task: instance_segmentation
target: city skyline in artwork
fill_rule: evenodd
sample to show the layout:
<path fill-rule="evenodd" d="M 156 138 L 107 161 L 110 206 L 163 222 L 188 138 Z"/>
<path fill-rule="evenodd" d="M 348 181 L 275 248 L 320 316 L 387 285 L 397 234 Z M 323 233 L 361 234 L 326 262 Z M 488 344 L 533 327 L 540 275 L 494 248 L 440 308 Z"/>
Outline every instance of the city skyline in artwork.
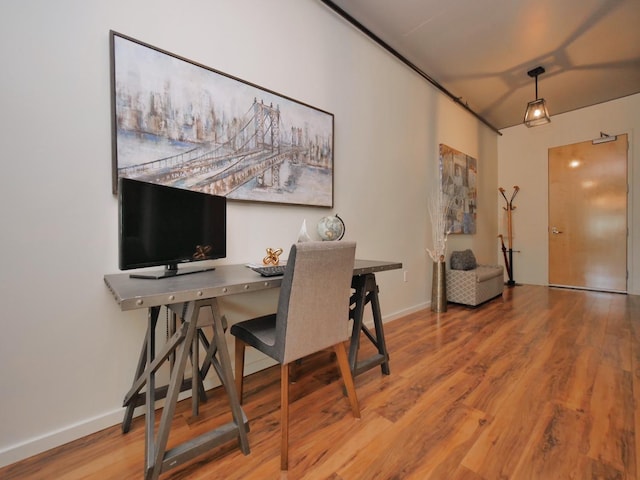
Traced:
<path fill-rule="evenodd" d="M 333 115 L 121 35 L 112 31 L 112 85 L 114 141 L 114 193 L 120 176 L 225 196 L 230 199 L 331 207 L 333 203 Z"/>

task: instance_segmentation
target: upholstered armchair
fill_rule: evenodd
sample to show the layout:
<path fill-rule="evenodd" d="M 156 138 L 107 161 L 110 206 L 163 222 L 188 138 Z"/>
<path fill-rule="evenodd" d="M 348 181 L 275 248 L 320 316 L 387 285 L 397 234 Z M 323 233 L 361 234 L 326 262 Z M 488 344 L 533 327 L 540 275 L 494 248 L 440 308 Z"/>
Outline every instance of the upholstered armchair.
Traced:
<path fill-rule="evenodd" d="M 502 265 L 488 265 L 478 264 L 471 249 L 459 252 L 451 252 L 450 267 L 447 271 L 447 298 L 449 302 L 473 306 L 477 306 L 502 294 L 504 286 L 504 277 Z"/>

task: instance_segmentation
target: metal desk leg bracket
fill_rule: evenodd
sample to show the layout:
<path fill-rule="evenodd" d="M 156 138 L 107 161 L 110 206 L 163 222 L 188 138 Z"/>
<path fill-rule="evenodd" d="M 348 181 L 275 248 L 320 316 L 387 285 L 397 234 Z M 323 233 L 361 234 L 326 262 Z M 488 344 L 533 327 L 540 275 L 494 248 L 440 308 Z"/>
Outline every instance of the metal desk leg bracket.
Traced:
<path fill-rule="evenodd" d="M 378 287 L 373 273 L 354 276 L 351 287 L 356 290 L 351 299 L 350 319 L 354 320 L 349 352 L 349 362 L 352 373 L 355 376 L 380 364 L 383 375 L 390 375 L 389 356 L 386 346 L 378 295 Z M 361 330 L 377 349 L 378 353 L 366 359 L 358 361 L 358 355 Z M 371 303 L 375 335 L 364 325 L 363 319 L 366 303 Z"/>
<path fill-rule="evenodd" d="M 149 308 L 149 323 L 133 386 L 125 398 L 126 409 L 123 431 L 128 431 L 140 389 L 146 384 L 146 391 L 144 395 L 146 407 L 145 428 L 145 480 L 157 480 L 160 474 L 200 455 L 217 446 L 237 438 L 243 453 L 248 455 L 249 447 L 247 435 L 248 423 L 237 397 L 224 332 L 223 321 L 215 298 L 184 304 L 182 327 L 171 338 L 157 356 L 155 349 L 155 329 L 157 322 L 159 307 Z M 214 342 L 217 350 L 216 370 L 229 398 L 233 421 L 167 450 L 167 443 L 179 393 L 182 390 L 187 359 L 191 355 L 198 381 L 201 380 L 197 366 L 197 356 L 193 350 L 197 347 L 198 313 L 202 307 L 210 307 L 213 315 Z M 171 370 L 169 383 L 166 393 L 166 399 L 156 436 L 154 424 L 156 392 L 155 375 L 158 368 L 174 353 L 175 362 Z M 196 384 L 192 385 L 194 396 L 198 396 Z M 197 397 L 194 401 L 197 407 Z"/>
<path fill-rule="evenodd" d="M 150 332 L 155 332 L 159 312 L 161 307 L 151 307 L 148 314 L 148 325 L 137 366 L 132 386 L 125 396 L 123 404 L 126 408 L 121 431 L 126 434 L 130 428 L 135 408 L 146 404 L 146 393 L 140 393 L 147 381 L 145 370 L 147 366 L 155 372 L 168 360 L 170 372 L 174 369 L 176 347 L 184 338 L 187 326 L 183 323 L 178 331 L 174 322 L 169 329 L 170 337 L 159 354 L 155 354 L 155 336 Z M 180 392 L 191 389 L 200 395 L 193 395 L 194 411 L 194 416 L 197 416 L 197 408 L 199 401 L 206 402 L 206 395 L 204 391 L 203 380 L 204 376 L 200 377 L 196 376 L 189 380 L 182 380 Z M 155 401 L 167 397 L 168 385 L 155 388 Z M 197 365 L 198 360 L 197 341 L 193 341 L 194 345 L 190 352 L 192 364 Z M 149 364 L 147 357 L 149 344 L 153 350 L 151 356 L 154 360 Z"/>

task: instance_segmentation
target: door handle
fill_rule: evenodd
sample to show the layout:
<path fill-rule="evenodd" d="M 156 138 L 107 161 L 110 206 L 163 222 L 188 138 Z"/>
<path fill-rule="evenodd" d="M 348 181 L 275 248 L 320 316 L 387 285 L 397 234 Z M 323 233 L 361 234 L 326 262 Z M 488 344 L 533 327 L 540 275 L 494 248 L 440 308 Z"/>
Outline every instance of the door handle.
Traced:
<path fill-rule="evenodd" d="M 553 234 L 560 234 L 564 232 L 560 231 L 559 231 L 557 227 L 552 227 L 551 232 Z"/>

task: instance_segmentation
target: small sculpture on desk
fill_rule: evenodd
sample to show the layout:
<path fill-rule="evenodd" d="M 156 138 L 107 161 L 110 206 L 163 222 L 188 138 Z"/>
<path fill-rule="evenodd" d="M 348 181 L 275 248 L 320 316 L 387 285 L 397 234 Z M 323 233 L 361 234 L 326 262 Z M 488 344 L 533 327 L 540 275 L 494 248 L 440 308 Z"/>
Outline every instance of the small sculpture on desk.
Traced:
<path fill-rule="evenodd" d="M 307 219 L 304 219 L 302 225 L 298 234 L 297 242 L 299 243 L 311 241 L 312 240 L 307 231 L 306 220 Z"/>
<path fill-rule="evenodd" d="M 201 246 L 203 245 L 197 245 L 196 250 L 192 257 L 195 260 L 204 260 L 208 259 L 211 251 L 212 251 L 212 246 L 210 245 Z"/>
<path fill-rule="evenodd" d="M 283 252 L 282 248 L 275 249 L 267 248 L 266 251 L 267 255 L 263 259 L 263 265 L 279 265 L 279 257 Z"/>

